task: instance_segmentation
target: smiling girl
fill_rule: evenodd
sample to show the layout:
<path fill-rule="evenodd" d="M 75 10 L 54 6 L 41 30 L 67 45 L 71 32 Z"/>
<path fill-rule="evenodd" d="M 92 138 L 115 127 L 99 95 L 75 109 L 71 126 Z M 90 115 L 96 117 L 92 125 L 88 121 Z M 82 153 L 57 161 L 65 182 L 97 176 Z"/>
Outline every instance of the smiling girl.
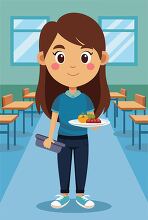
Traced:
<path fill-rule="evenodd" d="M 108 55 L 105 49 L 105 41 L 103 33 L 99 25 L 91 18 L 85 15 L 77 13 L 69 13 L 59 18 L 58 22 L 48 22 L 42 29 L 39 42 L 39 46 L 38 61 L 40 65 L 40 76 L 36 94 L 36 105 L 39 112 L 41 107 L 44 112 L 50 119 L 50 126 L 48 138 L 45 140 L 44 145 L 46 148 L 50 148 L 53 141 L 53 134 L 58 120 L 60 124 L 57 141 L 65 143 L 66 147 L 57 155 L 60 184 L 60 191 L 61 193 L 58 198 L 51 203 L 52 208 L 61 208 L 67 205 L 70 200 L 69 197 L 69 188 L 71 167 L 72 153 L 74 153 L 74 158 L 76 182 L 76 200 L 77 204 L 84 208 L 91 208 L 95 205 L 93 201 L 89 199 L 84 195 L 88 161 L 88 141 L 87 128 L 76 127 L 68 123 L 69 120 L 77 118 L 82 112 L 88 113 L 93 113 L 97 117 L 108 109 L 110 100 L 108 85 L 106 81 L 105 66 L 108 60 Z"/>

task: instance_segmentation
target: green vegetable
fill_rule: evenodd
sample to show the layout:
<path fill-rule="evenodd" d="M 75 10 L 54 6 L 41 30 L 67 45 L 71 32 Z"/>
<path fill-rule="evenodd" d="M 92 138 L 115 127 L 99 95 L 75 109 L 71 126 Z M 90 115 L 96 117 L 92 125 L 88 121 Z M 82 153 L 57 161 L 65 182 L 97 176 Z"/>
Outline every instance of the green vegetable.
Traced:
<path fill-rule="evenodd" d="M 90 113 L 87 114 L 87 115 L 89 119 L 95 119 L 95 115 Z"/>

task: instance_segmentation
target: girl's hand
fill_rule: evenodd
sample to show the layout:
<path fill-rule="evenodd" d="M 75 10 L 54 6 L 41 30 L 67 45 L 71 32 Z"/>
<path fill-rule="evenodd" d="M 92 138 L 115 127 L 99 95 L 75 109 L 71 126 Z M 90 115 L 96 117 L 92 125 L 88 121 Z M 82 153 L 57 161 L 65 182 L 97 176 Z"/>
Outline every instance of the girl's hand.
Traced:
<path fill-rule="evenodd" d="M 44 144 L 43 142 L 44 147 L 50 149 L 52 143 L 53 143 L 55 142 L 51 139 L 53 138 L 47 138 L 46 140 L 45 138 Z"/>

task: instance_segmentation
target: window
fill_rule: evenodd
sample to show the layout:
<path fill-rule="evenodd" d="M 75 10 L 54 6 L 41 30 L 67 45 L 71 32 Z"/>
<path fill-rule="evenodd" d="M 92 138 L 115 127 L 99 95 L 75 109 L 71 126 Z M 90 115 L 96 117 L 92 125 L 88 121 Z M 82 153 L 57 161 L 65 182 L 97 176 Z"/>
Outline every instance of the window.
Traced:
<path fill-rule="evenodd" d="M 106 49 L 110 57 L 108 66 L 109 65 L 137 65 L 137 49 L 138 45 L 137 38 L 138 27 L 137 21 L 137 17 L 104 17 L 104 16 L 99 18 L 100 24 L 104 33 L 106 41 Z"/>
<path fill-rule="evenodd" d="M 40 32 L 42 28 L 46 23 L 49 19 L 48 17 L 11 17 L 11 64 L 14 65 L 38 65 L 37 62 L 37 55 L 39 48 L 38 49 L 39 42 L 39 38 Z"/>

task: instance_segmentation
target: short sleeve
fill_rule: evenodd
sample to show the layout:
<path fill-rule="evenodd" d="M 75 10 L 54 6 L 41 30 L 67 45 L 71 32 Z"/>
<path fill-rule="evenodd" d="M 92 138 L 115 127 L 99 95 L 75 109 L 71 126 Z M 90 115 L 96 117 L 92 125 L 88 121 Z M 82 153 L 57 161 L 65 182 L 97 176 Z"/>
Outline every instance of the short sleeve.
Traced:
<path fill-rule="evenodd" d="M 55 112 L 59 112 L 60 100 L 60 96 L 57 96 L 53 102 L 51 107 L 51 111 Z"/>
<path fill-rule="evenodd" d="M 89 96 L 87 96 L 87 107 L 86 111 L 89 112 L 90 112 L 94 111 L 94 105 Z"/>

